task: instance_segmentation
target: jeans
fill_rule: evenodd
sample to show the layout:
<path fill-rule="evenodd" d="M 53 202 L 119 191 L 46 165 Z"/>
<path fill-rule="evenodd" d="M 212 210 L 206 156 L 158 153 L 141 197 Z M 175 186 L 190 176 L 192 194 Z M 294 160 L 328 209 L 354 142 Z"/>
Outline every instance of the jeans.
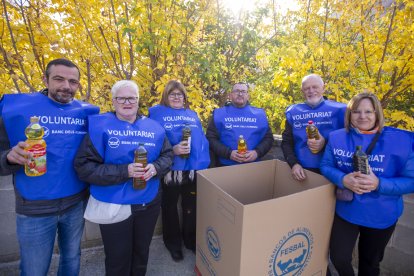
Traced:
<path fill-rule="evenodd" d="M 58 233 L 58 243 L 60 255 L 58 274 L 59 276 L 68 275 L 79 275 L 80 265 L 80 256 L 81 254 L 80 245 L 84 224 L 83 216 L 86 203 L 81 201 L 62 214 L 37 217 L 18 214 L 16 218 L 17 234 L 20 250 L 20 265 L 21 275 L 40 276 L 47 275 L 49 268 L 55 242 L 56 232 Z"/>

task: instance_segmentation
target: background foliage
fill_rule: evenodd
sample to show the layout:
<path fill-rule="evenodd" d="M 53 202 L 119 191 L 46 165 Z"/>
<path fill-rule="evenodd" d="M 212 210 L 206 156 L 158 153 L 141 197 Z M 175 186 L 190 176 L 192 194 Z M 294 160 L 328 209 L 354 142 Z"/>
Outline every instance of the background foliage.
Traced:
<path fill-rule="evenodd" d="M 114 82 L 121 79 L 133 79 L 139 84 L 141 91 L 140 108 L 144 114 L 150 106 L 159 102 L 164 85 L 171 79 L 178 79 L 187 87 L 192 109 L 196 110 L 205 124 L 214 108 L 223 104 L 231 84 L 240 81 L 246 81 L 252 84 L 251 103 L 265 109 L 275 133 L 280 133 L 284 125 L 284 110 L 289 105 L 303 100 L 300 90 L 301 78 L 311 72 L 320 74 L 326 83 L 328 97 L 345 103 L 355 94 L 367 89 L 377 94 L 386 110 L 387 124 L 414 130 L 414 99 L 413 95 L 414 73 L 414 24 L 414 2 L 409 0 L 298 0 L 298 10 L 282 13 L 277 0 L 261 1 L 254 11 L 234 15 L 223 7 L 222 0 L 143 0 L 139 1 L 103 0 L 2 0 L 2 18 L 0 28 L 0 93 L 21 93 L 42 89 L 41 76 L 47 62 L 55 58 L 66 57 L 80 66 L 82 77 L 82 88 L 78 97 L 100 106 L 104 112 L 111 109 L 110 89 Z"/>

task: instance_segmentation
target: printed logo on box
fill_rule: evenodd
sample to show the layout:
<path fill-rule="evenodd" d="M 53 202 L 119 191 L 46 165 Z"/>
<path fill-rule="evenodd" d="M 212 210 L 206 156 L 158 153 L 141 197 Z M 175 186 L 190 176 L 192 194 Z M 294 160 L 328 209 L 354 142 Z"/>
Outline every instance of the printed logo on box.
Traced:
<path fill-rule="evenodd" d="M 208 227 L 206 233 L 206 241 L 208 249 L 214 260 L 219 261 L 221 256 L 221 252 L 220 243 L 218 236 L 212 227 Z"/>
<path fill-rule="evenodd" d="M 268 275 L 280 276 L 291 275 L 301 275 L 309 261 L 312 255 L 313 243 L 313 236 L 309 229 L 302 227 L 290 231 L 279 241 L 274 250 L 269 261 L 269 268 Z"/>
<path fill-rule="evenodd" d="M 203 263 L 205 268 L 207 269 L 211 276 L 216 276 L 217 274 L 212 265 L 205 254 L 204 255 L 204 251 L 198 246 L 197 247 L 198 255 Z M 196 275 L 202 275 L 200 274 L 202 273 L 198 274 Z M 196 268 L 197 270 L 197 267 Z"/>

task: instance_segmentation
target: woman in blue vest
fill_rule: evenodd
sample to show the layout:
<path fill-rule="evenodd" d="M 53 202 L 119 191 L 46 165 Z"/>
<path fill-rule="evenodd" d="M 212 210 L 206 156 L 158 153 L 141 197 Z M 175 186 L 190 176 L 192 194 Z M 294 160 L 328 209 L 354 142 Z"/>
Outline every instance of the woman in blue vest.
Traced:
<path fill-rule="evenodd" d="M 410 132 L 390 127 L 384 127 L 384 116 L 379 100 L 373 93 L 362 93 L 353 97 L 348 104 L 345 119 L 345 128 L 331 132 L 321 164 L 321 173 L 337 186 L 337 195 L 336 212 L 332 228 L 330 244 L 330 258 L 341 276 L 354 275 L 352 264 L 352 254 L 356 241 L 359 235 L 359 242 L 358 246 L 359 256 L 358 275 L 380 275 L 380 263 L 383 259 L 385 248 L 395 228 L 397 221 L 403 210 L 402 194 L 414 192 L 414 134 Z M 363 151 L 369 152 L 369 174 L 364 174 L 358 171 L 354 171 L 352 158 L 357 146 L 362 146 Z"/>
<path fill-rule="evenodd" d="M 93 215 L 89 215 L 90 220 L 99 223 L 106 257 L 105 262 L 106 275 L 145 275 L 148 260 L 149 248 L 156 222 L 159 214 L 161 203 L 161 195 L 159 185 L 159 179 L 168 172 L 172 162 L 172 149 L 163 128 L 155 121 L 137 114 L 139 96 L 138 87 L 134 81 L 122 80 L 114 84 L 112 88 L 112 103 L 116 111 L 98 115 L 89 116 L 89 134 L 85 137 L 75 159 L 75 168 L 80 179 L 90 183 L 91 196 L 85 216 L 91 203 L 96 207 L 103 208 L 104 212 L 100 211 L 95 215 L 104 220 L 95 220 Z M 134 151 L 141 142 L 147 151 L 147 163 L 145 167 L 139 163 L 134 163 Z M 143 189 L 134 189 L 132 183 L 134 178 L 145 179 L 147 186 Z M 103 214 L 109 213 L 106 217 L 102 218 Z"/>
<path fill-rule="evenodd" d="M 160 104 L 149 109 L 149 117 L 159 122 L 164 128 L 170 142 L 173 147 L 174 157 L 172 169 L 165 177 L 163 183 L 162 212 L 163 240 L 174 261 L 179 261 L 183 259 L 183 254 L 181 248 L 182 240 L 185 247 L 195 252 L 196 234 L 196 170 L 206 169 L 210 163 L 208 142 L 205 136 L 199 119 L 196 113 L 188 108 L 188 100 L 186 91 L 183 84 L 175 80 L 171 80 L 167 84 L 162 95 Z M 191 139 L 188 141 L 183 141 L 183 128 L 186 126 L 191 129 Z M 181 194 L 182 219 L 183 218 L 181 230 L 177 208 L 178 199 Z"/>

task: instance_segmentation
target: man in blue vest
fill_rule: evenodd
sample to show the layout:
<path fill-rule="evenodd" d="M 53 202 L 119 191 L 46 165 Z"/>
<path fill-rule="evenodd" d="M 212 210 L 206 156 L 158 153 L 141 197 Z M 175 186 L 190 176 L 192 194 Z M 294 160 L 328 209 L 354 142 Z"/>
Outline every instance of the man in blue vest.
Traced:
<path fill-rule="evenodd" d="M 270 149 L 273 143 L 273 136 L 268 123 L 267 117 L 263 109 L 254 107 L 249 104 L 249 96 L 248 85 L 245 83 L 236 83 L 233 87 L 229 95 L 231 103 L 224 106 L 213 111 L 212 119 L 210 121 L 207 129 L 206 136 L 210 145 L 210 150 L 217 158 L 220 163 L 215 165 L 222 165 L 226 166 L 243 163 L 256 161 L 263 157 Z M 241 134 L 247 143 L 247 153 L 239 153 L 237 149 L 238 141 Z"/>
<path fill-rule="evenodd" d="M 50 62 L 47 66 L 43 80 L 47 88 L 39 92 L 33 93 L 7 94 L 0 100 L 0 175 L 13 174 L 16 200 L 16 227 L 20 250 L 20 263 L 21 275 L 47 275 L 53 251 L 56 233 L 58 233 L 58 241 L 60 257 L 58 275 L 78 275 L 80 267 L 80 245 L 84 223 L 83 215 L 88 195 L 88 190 L 86 185 L 78 179 L 73 167 L 73 160 L 77 150 L 87 130 L 85 123 L 88 115 L 99 113 L 99 108 L 95 106 L 73 99 L 79 87 L 80 72 L 77 66 L 69 60 L 63 59 L 57 59 Z M 24 150 L 28 145 L 25 141 L 25 128 L 29 125 L 31 116 L 38 116 L 40 125 L 44 127 L 45 133 L 43 137 L 47 145 L 46 150 L 47 170 L 45 174 L 37 177 L 27 177 L 24 172 L 24 165 L 28 163 L 30 154 Z"/>
<path fill-rule="evenodd" d="M 302 181 L 306 179 L 305 169 L 320 173 L 319 166 L 323 153 L 327 138 L 330 132 L 344 127 L 344 117 L 347 105 L 330 100 L 324 99 L 325 86 L 321 77 L 316 74 L 311 74 L 306 76 L 302 80 L 302 92 L 305 99 L 305 103 L 296 104 L 289 106 L 285 112 L 286 116 L 285 130 L 282 134 L 282 148 L 285 158 L 291 169 L 292 177 L 298 181 Z M 310 120 L 318 128 L 320 139 L 308 139 L 306 133 L 306 128 Z"/>

